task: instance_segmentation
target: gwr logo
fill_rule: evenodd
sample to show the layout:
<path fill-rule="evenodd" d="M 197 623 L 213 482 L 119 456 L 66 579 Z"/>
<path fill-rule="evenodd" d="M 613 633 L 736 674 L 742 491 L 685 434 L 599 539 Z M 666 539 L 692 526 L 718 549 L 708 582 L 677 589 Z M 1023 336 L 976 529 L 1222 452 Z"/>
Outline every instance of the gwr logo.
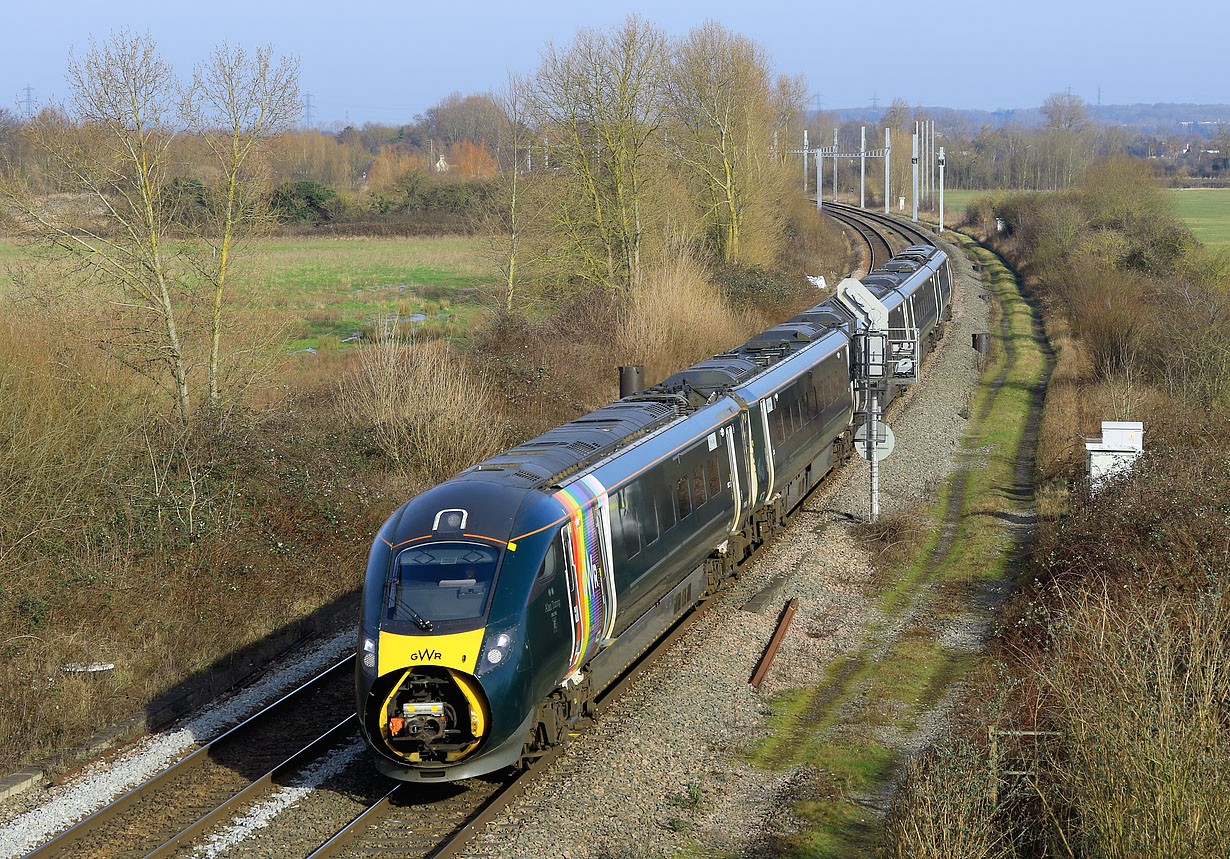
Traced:
<path fill-rule="evenodd" d="M 434 650 L 430 648 L 423 648 L 416 652 L 410 653 L 408 657 L 409 661 L 415 662 L 441 659 L 443 655 L 440 651 Z"/>

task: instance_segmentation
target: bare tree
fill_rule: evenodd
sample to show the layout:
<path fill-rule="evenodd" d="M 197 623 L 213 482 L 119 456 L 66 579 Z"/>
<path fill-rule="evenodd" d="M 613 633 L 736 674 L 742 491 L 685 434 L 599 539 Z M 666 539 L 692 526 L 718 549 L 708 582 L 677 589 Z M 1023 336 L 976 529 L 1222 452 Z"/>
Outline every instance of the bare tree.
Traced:
<path fill-rule="evenodd" d="M 220 403 L 220 346 L 223 298 L 230 283 L 232 259 L 236 244 L 268 218 L 266 184 L 260 170 L 259 155 L 269 139 L 289 127 L 299 113 L 298 60 L 286 56 L 274 61 L 272 47 L 264 47 L 253 53 L 225 44 L 218 46 L 208 61 L 197 66 L 192 84 L 184 93 L 183 110 L 188 128 L 197 134 L 212 156 L 219 175 L 206 241 L 210 252 L 206 264 L 200 267 L 210 289 L 208 381 L 210 404 L 216 408 Z"/>
<path fill-rule="evenodd" d="M 501 234 L 506 238 L 505 267 L 506 287 L 505 310 L 512 311 L 518 276 L 517 266 L 521 235 L 522 200 L 519 195 L 521 183 L 519 155 L 523 147 L 528 144 L 528 132 L 525 128 L 528 83 L 518 76 L 510 74 L 507 88 L 500 101 L 506 127 L 500 135 L 511 149 L 511 168 L 504 175 L 505 198 L 502 202 L 504 229 Z"/>
<path fill-rule="evenodd" d="M 611 288 L 629 286 L 639 281 L 641 253 L 646 232 L 644 199 L 656 133 L 662 122 L 662 97 L 665 84 L 666 40 L 662 32 L 633 15 L 610 33 L 583 29 L 564 52 L 549 43 L 534 82 L 532 101 L 534 117 L 548 137 L 552 160 L 566 176 L 572 204 L 559 207 L 559 227 L 578 263 L 577 273 L 589 282 Z"/>
<path fill-rule="evenodd" d="M 1088 121 L 1088 106 L 1081 97 L 1068 92 L 1051 93 L 1044 102 L 1041 109 L 1047 120 L 1045 140 L 1050 158 L 1052 185 L 1056 189 L 1070 186 L 1074 183 L 1078 169 L 1078 156 L 1081 150 L 1090 148 L 1083 145 L 1084 132 Z"/>
<path fill-rule="evenodd" d="M 182 425 L 190 420 L 189 365 L 181 325 L 183 289 L 165 240 L 171 225 L 163 191 L 167 181 L 170 148 L 176 133 L 176 80 L 171 67 L 162 60 L 151 37 L 120 30 L 100 45 L 92 41 L 84 56 L 69 55 L 68 81 L 76 123 L 64 109 L 43 111 L 29 129 L 30 138 L 55 175 L 59 190 L 89 201 L 87 206 L 54 206 L 46 194 L 36 194 L 16 175 L 6 177 L 4 195 L 25 230 L 68 252 L 95 278 L 118 287 L 121 307 L 139 314 L 137 330 L 157 332 L 153 340 L 128 344 L 144 349 L 153 366 L 163 366 L 167 374 L 149 373 L 158 380 L 169 378 L 174 406 Z"/>
<path fill-rule="evenodd" d="M 701 188 L 704 200 L 702 217 L 715 229 L 719 252 L 723 259 L 739 259 L 742 228 L 749 202 L 765 188 L 757 182 L 765 177 L 772 130 L 776 121 L 767 55 L 761 47 L 711 20 L 695 30 L 676 48 L 669 87 L 673 117 L 679 128 L 681 158 Z"/>
<path fill-rule="evenodd" d="M 775 135 L 776 153 L 779 160 L 786 161 L 788 153 L 796 141 L 800 141 L 806 118 L 806 110 L 808 99 L 806 80 L 802 74 L 792 76 L 784 75 L 778 76 L 773 94 L 773 102 L 776 119 Z"/>
<path fill-rule="evenodd" d="M 424 116 L 430 133 L 446 148 L 464 140 L 477 144 L 484 141 L 495 148 L 504 124 L 499 101 L 491 92 L 464 96 L 459 92 L 453 92 L 425 112 Z"/>

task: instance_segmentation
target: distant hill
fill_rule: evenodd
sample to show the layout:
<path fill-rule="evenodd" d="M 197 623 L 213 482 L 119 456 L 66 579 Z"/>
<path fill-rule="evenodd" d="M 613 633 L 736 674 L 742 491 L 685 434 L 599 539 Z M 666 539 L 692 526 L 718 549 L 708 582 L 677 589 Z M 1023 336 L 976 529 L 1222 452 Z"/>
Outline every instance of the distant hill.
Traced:
<path fill-rule="evenodd" d="M 1169 103 L 1089 106 L 1091 117 L 1101 125 L 1132 127 L 1142 132 L 1160 134 L 1215 133 L 1219 124 L 1230 124 L 1230 104 L 1191 104 Z M 950 127 L 963 124 L 972 134 L 985 125 L 999 127 L 1008 124 L 1031 126 L 1043 123 L 1045 119 L 1039 107 L 988 110 L 951 108 L 939 106 L 925 106 L 921 109 Z M 886 111 L 885 107 L 841 108 L 829 111 L 842 121 L 859 120 L 878 122 Z"/>

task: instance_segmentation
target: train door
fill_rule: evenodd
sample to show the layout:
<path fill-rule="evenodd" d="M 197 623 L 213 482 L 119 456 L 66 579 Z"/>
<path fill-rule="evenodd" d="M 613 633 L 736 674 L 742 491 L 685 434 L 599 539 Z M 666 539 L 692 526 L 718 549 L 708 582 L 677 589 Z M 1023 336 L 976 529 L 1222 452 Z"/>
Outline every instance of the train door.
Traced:
<path fill-rule="evenodd" d="M 730 485 L 734 508 L 732 520 L 729 531 L 732 535 L 738 533 L 742 525 L 745 511 L 751 509 L 755 493 L 755 477 L 749 479 L 749 475 L 754 475 L 754 466 L 743 454 L 747 444 L 743 442 L 737 444 L 735 438 L 737 432 L 733 423 L 723 430 L 729 463 Z M 740 418 L 741 428 L 744 432 L 742 438 L 746 440 L 746 412 L 742 412 Z"/>
<path fill-rule="evenodd" d="M 562 531 L 565 552 L 572 635 L 572 647 L 568 671 L 569 677 L 613 635 L 617 608 L 617 600 L 611 547 L 609 497 L 605 487 L 590 474 L 556 493 L 555 497 L 566 509 L 569 519 Z"/>
<path fill-rule="evenodd" d="M 776 403 L 776 394 L 764 398 L 751 408 L 751 435 L 757 487 L 757 506 L 766 502 L 772 496 L 774 480 L 774 468 L 773 435 L 770 428 L 770 413 L 774 410 Z"/>

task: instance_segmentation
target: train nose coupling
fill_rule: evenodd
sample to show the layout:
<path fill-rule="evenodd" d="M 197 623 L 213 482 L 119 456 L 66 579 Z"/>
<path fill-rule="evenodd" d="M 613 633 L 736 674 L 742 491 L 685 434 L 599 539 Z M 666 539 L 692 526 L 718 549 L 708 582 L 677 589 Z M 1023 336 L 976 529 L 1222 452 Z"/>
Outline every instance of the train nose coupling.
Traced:
<path fill-rule="evenodd" d="M 394 736 L 401 736 L 426 742 L 430 742 L 443 737 L 446 729 L 446 716 L 443 703 L 407 702 L 402 705 L 402 716 L 389 719 L 390 733 Z"/>

